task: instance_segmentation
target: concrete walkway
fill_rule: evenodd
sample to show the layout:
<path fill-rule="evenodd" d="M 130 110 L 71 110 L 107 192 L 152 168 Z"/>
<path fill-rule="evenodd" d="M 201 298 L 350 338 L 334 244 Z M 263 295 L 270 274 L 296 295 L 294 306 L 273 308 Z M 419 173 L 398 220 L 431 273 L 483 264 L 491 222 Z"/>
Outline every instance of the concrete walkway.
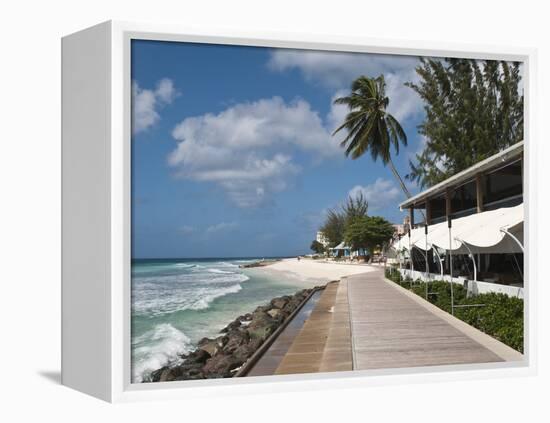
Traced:
<path fill-rule="evenodd" d="M 348 295 L 351 325 L 354 370 L 378 369 L 474 363 L 484 363 L 523 359 L 521 354 L 430 304 L 415 294 L 385 279 L 382 269 L 373 272 L 348 277 Z"/>

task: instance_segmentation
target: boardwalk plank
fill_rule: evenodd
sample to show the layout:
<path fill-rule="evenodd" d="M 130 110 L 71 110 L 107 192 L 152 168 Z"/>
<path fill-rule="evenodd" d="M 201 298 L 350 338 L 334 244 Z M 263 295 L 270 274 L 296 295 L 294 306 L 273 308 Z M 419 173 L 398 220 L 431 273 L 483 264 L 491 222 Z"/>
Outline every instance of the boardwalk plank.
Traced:
<path fill-rule="evenodd" d="M 387 283 L 384 279 L 381 270 L 348 277 L 348 295 L 353 345 L 354 369 L 360 370 L 473 363 L 483 363 L 503 361 L 500 357 L 452 326 L 448 323 Z"/>

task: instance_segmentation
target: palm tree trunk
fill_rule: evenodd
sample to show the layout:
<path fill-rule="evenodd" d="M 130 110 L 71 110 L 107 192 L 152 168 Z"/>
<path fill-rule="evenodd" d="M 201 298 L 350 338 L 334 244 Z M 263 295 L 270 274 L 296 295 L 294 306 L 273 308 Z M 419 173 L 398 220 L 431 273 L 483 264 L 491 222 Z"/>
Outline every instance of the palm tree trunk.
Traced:
<path fill-rule="evenodd" d="M 399 174 L 396 169 L 391 158 L 389 158 L 388 163 L 392 172 L 394 176 L 397 180 L 406 196 L 410 199 L 411 195 L 404 182 Z"/>
<path fill-rule="evenodd" d="M 391 157 L 390 157 L 388 161 L 388 163 L 393 174 L 397 180 L 403 191 L 407 197 L 407 198 L 411 198 L 411 195 L 404 182 L 399 174 L 396 169 Z M 426 217 L 423 211 L 419 209 L 419 211 L 424 219 L 424 221 L 426 221 Z"/>

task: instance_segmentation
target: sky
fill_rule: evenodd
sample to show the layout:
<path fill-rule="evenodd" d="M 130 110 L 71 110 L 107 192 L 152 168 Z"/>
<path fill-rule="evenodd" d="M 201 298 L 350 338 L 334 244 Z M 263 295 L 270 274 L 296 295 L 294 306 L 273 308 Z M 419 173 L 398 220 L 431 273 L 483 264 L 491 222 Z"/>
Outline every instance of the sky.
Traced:
<path fill-rule="evenodd" d="M 369 203 L 369 215 L 380 215 L 394 223 L 401 223 L 405 215 L 397 206 L 405 197 L 388 167 L 366 155 L 356 160 L 347 159 L 339 143 L 344 136 L 331 134 L 347 114 L 346 106 L 334 105 L 333 99 L 348 94 L 352 80 L 362 75 L 373 77 L 383 74 L 387 82 L 388 109 L 400 122 L 408 136 L 408 146 L 401 148 L 394 161 L 402 177 L 409 172 L 409 162 L 423 146 L 416 127 L 423 119 L 423 105 L 417 94 L 403 83 L 418 80 L 414 69 L 419 63 L 418 57 L 347 53 L 134 40 L 132 49 L 132 258 L 260 257 L 289 256 L 307 253 L 328 209 L 338 207 L 348 196 L 363 193 Z M 408 184 L 412 193 L 419 191 L 415 184 Z"/>

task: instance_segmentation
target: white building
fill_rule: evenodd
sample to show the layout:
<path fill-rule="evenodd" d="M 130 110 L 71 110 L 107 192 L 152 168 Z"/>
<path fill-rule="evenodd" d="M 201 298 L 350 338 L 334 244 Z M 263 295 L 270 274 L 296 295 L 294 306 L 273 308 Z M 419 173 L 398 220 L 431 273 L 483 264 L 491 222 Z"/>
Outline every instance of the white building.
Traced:
<path fill-rule="evenodd" d="M 329 242 L 328 240 L 322 231 L 318 231 L 316 235 L 316 238 L 317 242 L 321 243 L 325 248 L 328 246 Z"/>
<path fill-rule="evenodd" d="M 477 292 L 500 292 L 519 297 L 523 297 L 523 257 L 524 219 L 523 196 L 523 141 L 496 154 L 419 193 L 400 204 L 401 210 L 408 209 L 412 228 L 410 235 L 394 241 L 393 247 L 396 251 L 407 250 L 401 253 L 412 278 L 432 277 L 445 280 L 452 279 L 469 285 L 467 290 Z M 422 209 L 427 220 L 420 225 L 414 226 L 414 209 Z"/>

